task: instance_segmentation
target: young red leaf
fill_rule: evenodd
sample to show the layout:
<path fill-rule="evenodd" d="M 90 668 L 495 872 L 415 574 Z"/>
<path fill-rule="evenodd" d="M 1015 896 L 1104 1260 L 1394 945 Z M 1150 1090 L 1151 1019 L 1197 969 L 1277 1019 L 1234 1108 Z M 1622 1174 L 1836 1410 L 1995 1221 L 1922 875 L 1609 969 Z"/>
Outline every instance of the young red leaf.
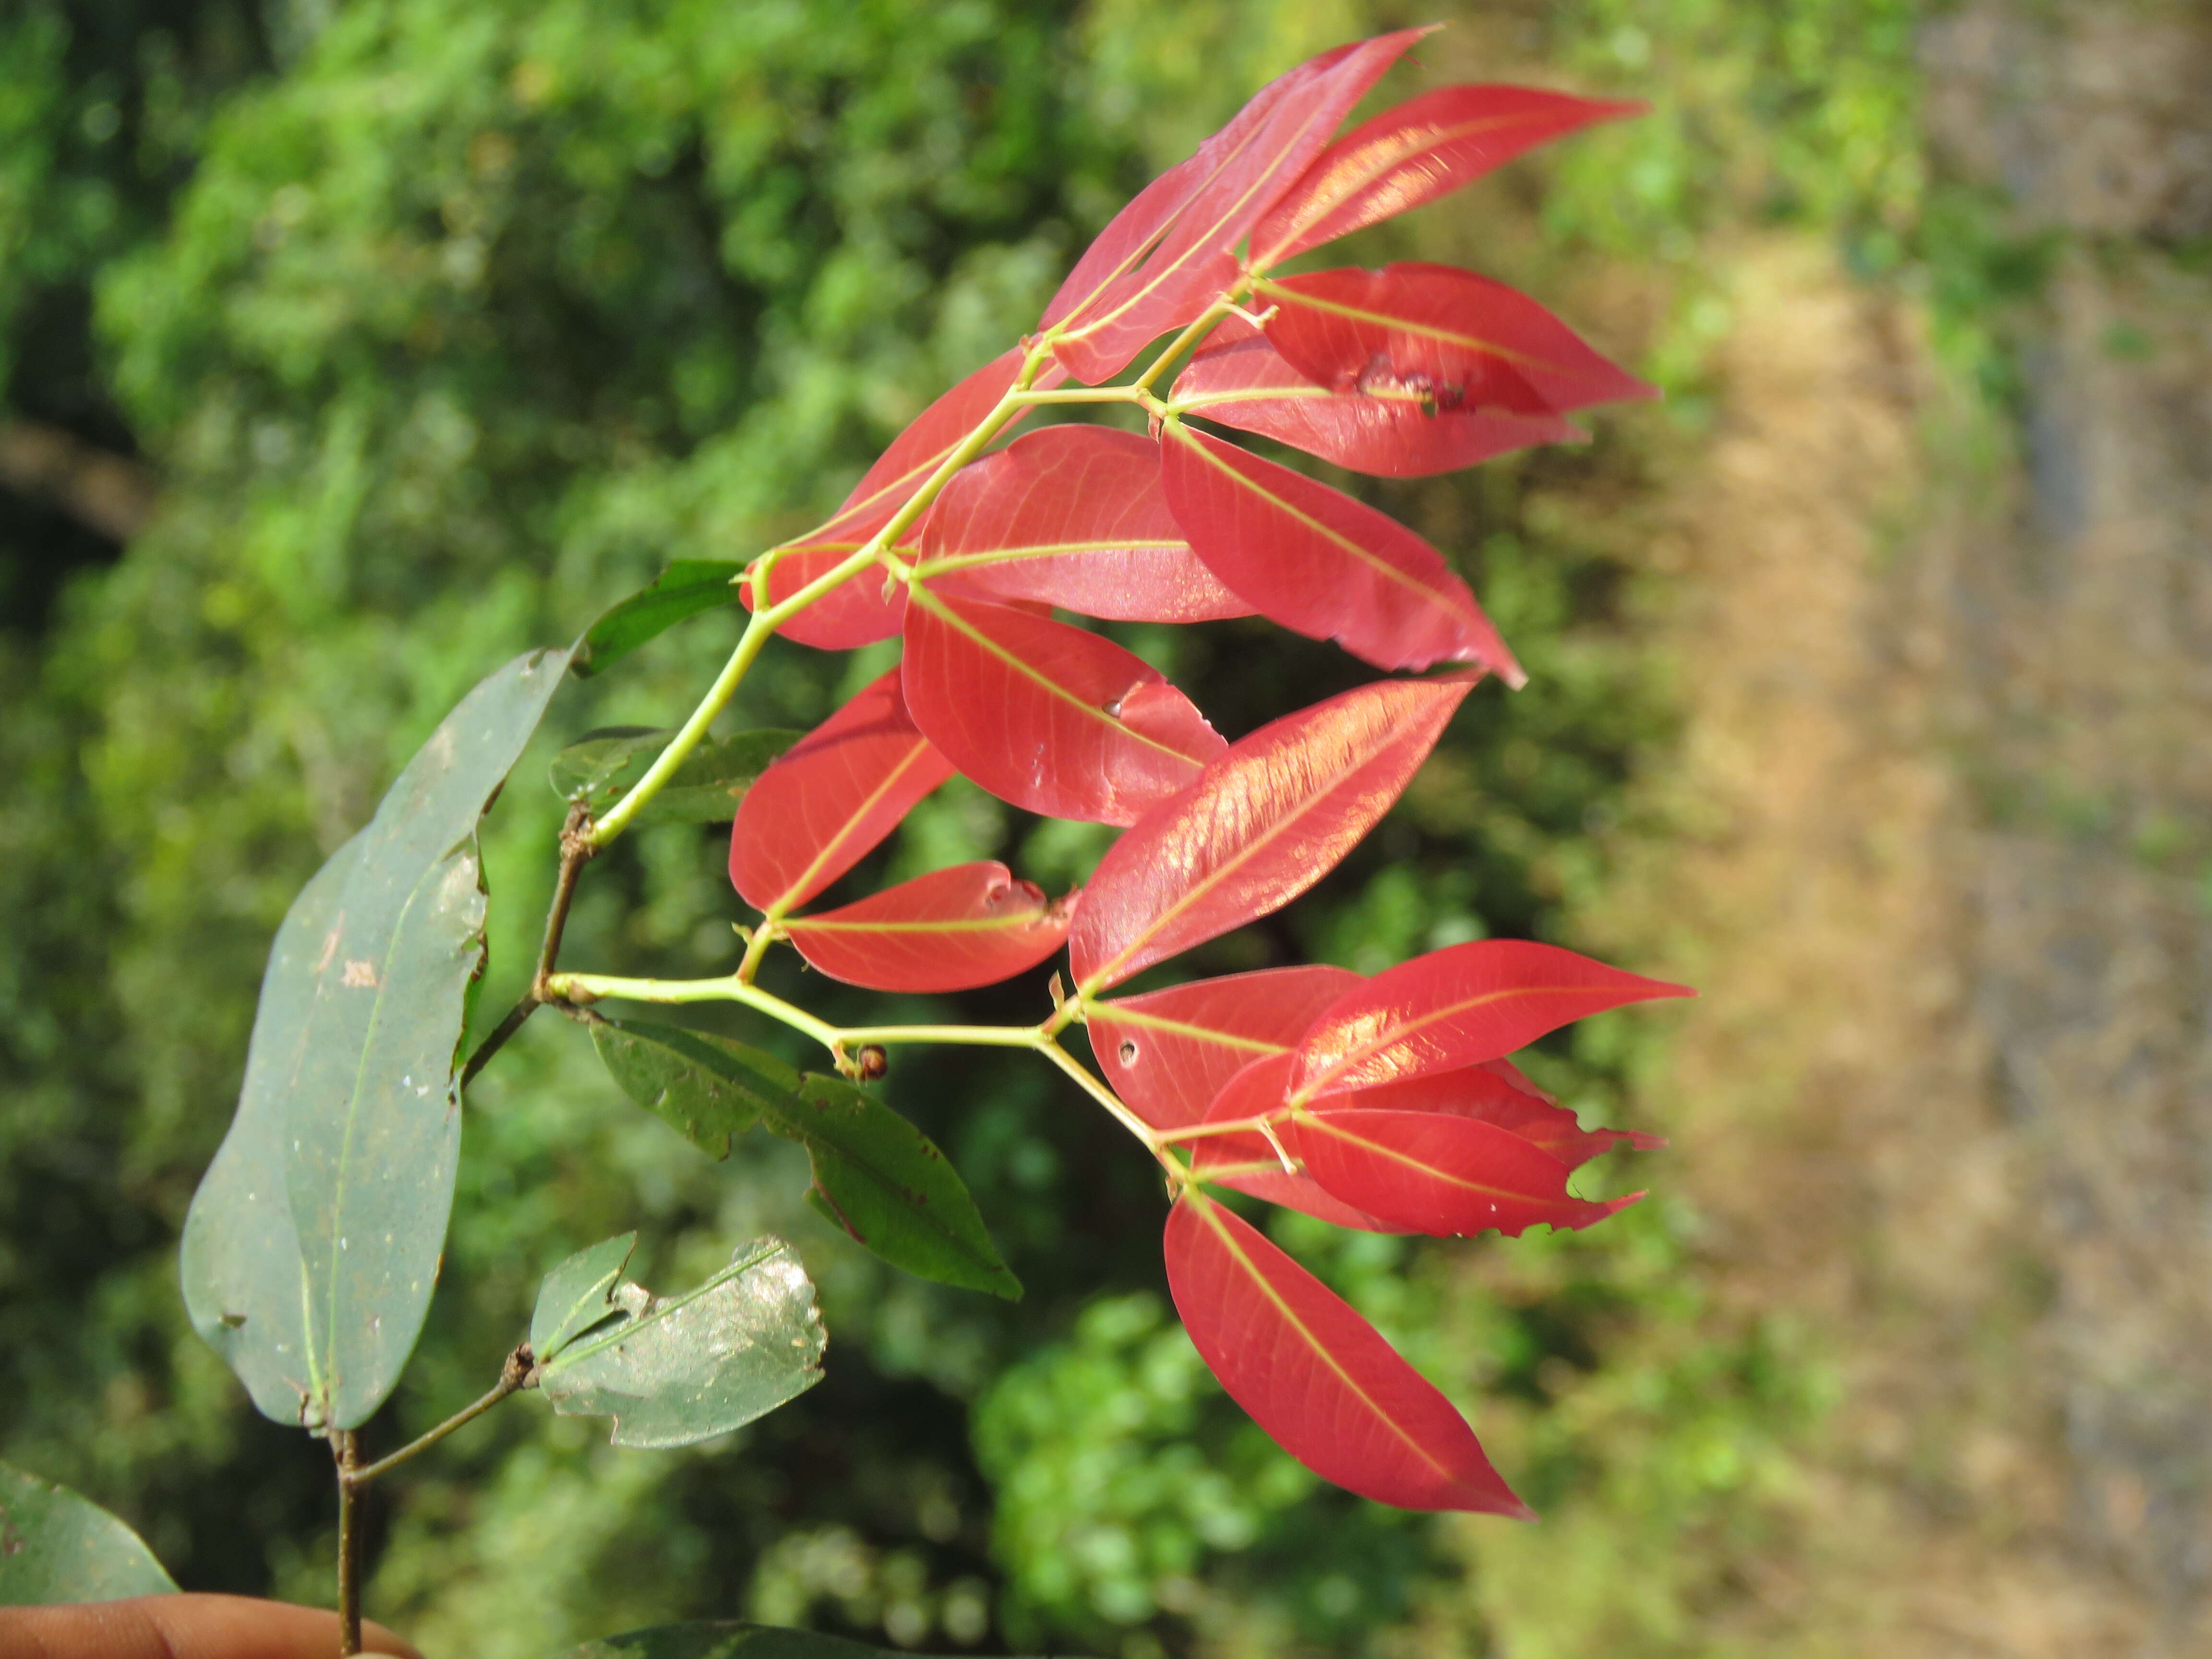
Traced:
<path fill-rule="evenodd" d="M 1342 268 L 1259 283 L 1260 297 L 1273 308 L 1265 332 L 1281 356 L 1310 379 L 1334 389 L 1402 389 L 1431 398 L 1440 408 L 1495 408 L 1522 415 L 1560 414 L 1601 402 L 1655 396 L 1656 391 L 1595 352 L 1540 304 L 1509 288 L 1453 267 L 1407 262 L 1375 271 Z"/>
<path fill-rule="evenodd" d="M 1312 60 L 1262 92 L 1271 101 L 1257 118 L 1231 122 L 1191 191 L 1162 222 L 1157 244 L 1139 266 L 1129 268 L 1124 253 L 1111 262 L 1121 272 L 1080 293 L 1054 321 L 1060 331 L 1054 349 L 1060 362 L 1086 383 L 1097 385 L 1119 371 L 1149 341 L 1191 320 L 1238 279 L 1237 246 L 1273 204 L 1303 173 L 1351 108 L 1424 30 L 1415 29 L 1380 36 Z M 1181 185 L 1147 205 L 1148 218 L 1180 194 Z M 1118 246 L 1128 238 L 1109 228 Z"/>
<path fill-rule="evenodd" d="M 1387 681 L 1358 689 L 1261 726 L 1207 766 L 1191 787 L 1120 838 L 1101 861 L 1077 909 L 1069 942 L 1073 972 L 1085 995 L 1092 996 L 1149 965 L 1277 909 L 1320 879 L 1382 815 L 1425 757 L 1472 682 L 1456 678 L 1433 681 Z"/>
<path fill-rule="evenodd" d="M 770 602 L 781 602 L 842 562 L 882 529 L 960 443 L 995 407 L 1018 380 L 1025 353 L 1018 346 L 969 374 L 932 403 L 883 453 L 828 522 L 780 546 L 769 582 Z M 880 572 L 864 571 L 815 602 L 783 625 L 781 633 L 802 643 L 829 649 L 849 649 L 893 636 L 899 629 L 906 598 L 902 585 L 886 586 Z M 1042 390 L 1065 381 L 1065 371 L 1048 363 L 1034 384 Z M 740 590 L 749 610 L 754 596 L 749 581 Z"/>
<path fill-rule="evenodd" d="M 919 574 L 941 592 L 989 599 L 1039 601 L 1095 617 L 1132 621 L 1193 622 L 1250 614 L 1251 607 L 1231 594 L 1192 553 L 1161 492 L 1158 446 L 1134 434 L 1091 425 L 1065 425 L 1042 430 L 963 470 L 946 485 L 922 526 Z"/>
<path fill-rule="evenodd" d="M 1535 146 L 1592 123 L 1642 112 L 1639 103 L 1592 101 L 1531 88 L 1493 84 L 1453 86 L 1424 94 L 1371 118 L 1323 152 L 1253 234 L 1253 268 L 1264 270 L 1296 254 L 1457 190 Z"/>
<path fill-rule="evenodd" d="M 1480 1068 L 1501 1079 L 1516 1090 L 1548 1105 L 1557 1105 L 1557 1097 L 1541 1089 L 1510 1060 L 1500 1058 L 1480 1062 Z"/>
<path fill-rule="evenodd" d="M 1302 1170 L 1285 1167 L 1279 1138 L 1273 1143 L 1257 1131 L 1205 1136 L 1188 1142 L 1194 1174 L 1206 1182 L 1226 1186 L 1343 1227 L 1383 1233 L 1404 1231 L 1356 1208 L 1330 1193 Z M 1286 1052 L 1255 1058 L 1230 1078 L 1203 1116 L 1212 1123 L 1262 1115 L 1284 1106 L 1289 1091 L 1292 1056 Z"/>
<path fill-rule="evenodd" d="M 1204 763 L 1227 747 L 1189 701 L 1140 659 L 1098 635 L 1006 605 L 957 599 L 916 586 L 905 626 L 904 693 L 918 726 L 965 776 L 1012 804 L 1046 816 L 1127 825 L 1193 781 Z"/>
<path fill-rule="evenodd" d="M 1291 1259 L 1224 1206 L 1194 1190 L 1175 1203 L 1167 1223 L 1164 1249 L 1171 1296 L 1198 1352 L 1232 1398 L 1282 1447 L 1322 1477 L 1366 1498 L 1409 1509 L 1472 1510 L 1534 1518 L 1489 1463 L 1469 1427 L 1444 1396 L 1395 1353 L 1370 1325 Z"/>
<path fill-rule="evenodd" d="M 1115 1001 L 1093 1004 L 1086 1012 L 1086 1028 L 1094 1054 L 1110 1085 L 1138 1116 L 1156 1128 L 1171 1128 L 1200 1122 L 1223 1087 L 1248 1061 L 1289 1050 L 1322 1009 L 1357 982 L 1359 976 L 1344 969 L 1316 964 L 1271 969 L 1200 981 Z"/>
<path fill-rule="evenodd" d="M 1395 520 L 1337 490 L 1171 420 L 1164 426 L 1163 477 L 1168 501 L 1196 554 L 1230 587 L 1273 621 L 1310 637 L 1334 640 L 1358 657 L 1383 668 L 1422 668 L 1441 661 L 1480 663 L 1517 687 L 1526 678 L 1468 588 L 1432 546 Z"/>
<path fill-rule="evenodd" d="M 927 873 L 842 908 L 782 923 L 782 929 L 810 965 L 839 981 L 882 990 L 921 993 L 949 992 L 994 983 L 1036 965 L 1059 948 L 1069 925 L 1068 901 L 1050 902 L 1036 885 L 1014 879 L 1003 864 L 983 860 Z"/>
<path fill-rule="evenodd" d="M 1479 1064 L 1515 1051 L 1553 1029 L 1600 1011 L 1641 1000 L 1694 994 L 1685 988 L 1629 974 L 1555 946 L 1521 940 L 1487 939 L 1448 947 L 1395 967 L 1355 988 L 1322 1012 L 1299 1043 L 1295 1094 L 1300 1100 Z"/>
<path fill-rule="evenodd" d="M 1569 1230 L 1588 1226 L 1632 1202 L 1642 1194 L 1600 1202 L 1573 1198 L 1565 1189 L 1570 1166 L 1504 1127 L 1454 1113 L 1369 1109 L 1328 1109 L 1292 1118 L 1278 1135 L 1326 1192 L 1382 1220 L 1433 1236 L 1470 1235 L 1493 1228 L 1511 1237 L 1539 1222 Z"/>
<path fill-rule="evenodd" d="M 1209 337 L 1173 386 L 1173 409 L 1277 440 L 1349 469 L 1388 477 L 1418 477 L 1463 468 L 1515 449 L 1543 443 L 1582 441 L 1587 434 L 1556 415 L 1522 416 L 1461 407 L 1445 408 L 1416 389 L 1388 383 L 1338 390 L 1316 384 L 1291 366 L 1260 333 L 1238 319 L 1229 319 Z"/>
<path fill-rule="evenodd" d="M 778 915 L 820 892 L 884 838 L 916 802 L 951 775 L 953 769 L 916 728 L 901 697 L 899 670 L 895 668 L 875 681 L 767 769 L 740 800 L 732 830 L 729 873 L 739 894 L 756 908 Z"/>
<path fill-rule="evenodd" d="M 1573 1113 L 1514 1083 L 1492 1068 L 1507 1063 L 1495 1061 L 1450 1072 L 1425 1074 L 1349 1093 L 1323 1097 L 1319 1104 L 1328 1107 L 1443 1112 L 1493 1124 L 1519 1137 L 1574 1169 L 1620 1146 L 1652 1151 L 1666 1145 L 1661 1138 L 1638 1133 L 1604 1129 L 1584 1132 Z M 1511 1077 L 1520 1076 L 1508 1066 Z"/>

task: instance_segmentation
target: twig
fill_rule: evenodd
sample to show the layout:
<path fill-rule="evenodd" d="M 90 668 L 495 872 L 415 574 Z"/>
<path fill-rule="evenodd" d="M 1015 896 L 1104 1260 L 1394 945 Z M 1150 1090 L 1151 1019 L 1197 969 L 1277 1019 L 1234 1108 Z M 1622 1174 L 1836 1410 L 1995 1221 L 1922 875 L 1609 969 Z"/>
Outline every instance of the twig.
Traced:
<path fill-rule="evenodd" d="M 334 1431 L 331 1439 L 337 1467 L 338 1498 L 337 1595 L 342 1659 L 362 1653 L 362 1606 L 360 1520 L 357 1491 L 359 1482 L 357 1437 L 354 1430 Z"/>
<path fill-rule="evenodd" d="M 499 1382 L 486 1395 L 409 1444 L 368 1465 L 355 1468 L 341 1474 L 342 1488 L 351 1492 L 429 1448 L 489 1410 L 513 1394 L 532 1385 L 535 1362 L 528 1342 L 520 1345 L 507 1357 Z"/>
<path fill-rule="evenodd" d="M 580 802 L 571 807 L 560 837 L 560 857 L 556 888 L 549 910 L 541 950 L 530 988 L 465 1063 L 458 1085 L 464 1091 L 492 1058 L 514 1036 L 540 1005 L 556 1000 L 548 989 L 548 981 L 556 969 L 560 947 L 581 867 L 599 851 L 591 840 L 592 820 L 586 807 Z"/>

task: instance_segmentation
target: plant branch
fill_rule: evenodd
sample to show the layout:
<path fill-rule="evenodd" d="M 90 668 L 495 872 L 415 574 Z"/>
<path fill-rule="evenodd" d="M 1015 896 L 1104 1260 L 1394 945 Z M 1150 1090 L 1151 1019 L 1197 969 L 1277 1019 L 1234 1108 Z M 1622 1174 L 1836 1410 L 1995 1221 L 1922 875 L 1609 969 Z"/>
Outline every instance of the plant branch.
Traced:
<path fill-rule="evenodd" d="M 1163 1163 L 1171 1163 L 1164 1153 L 1160 1135 L 1134 1115 L 1118 1097 L 1053 1038 L 1040 1038 L 1038 1050 L 1085 1091 Z"/>
<path fill-rule="evenodd" d="M 462 1092 L 501 1048 L 516 1034 L 538 1007 L 551 999 L 545 987 L 554 970 L 581 866 L 597 854 L 588 837 L 590 821 L 586 810 L 579 803 L 572 806 L 562 833 L 560 862 L 538 958 L 530 989 L 469 1058 L 460 1074 L 458 1087 Z"/>
<path fill-rule="evenodd" d="M 1248 276 L 1229 289 L 1169 343 L 1139 377 L 1130 390 L 1149 395 L 1150 387 L 1185 350 L 1194 346 L 1224 317 L 1240 309 L 1237 301 L 1251 283 Z"/>
<path fill-rule="evenodd" d="M 430 1448 L 524 1388 L 531 1387 L 535 1362 L 527 1342 L 520 1345 L 507 1358 L 498 1382 L 482 1397 L 409 1444 L 370 1464 L 341 1472 L 342 1490 L 356 1489 Z"/>
<path fill-rule="evenodd" d="M 357 1483 L 358 1443 L 355 1430 L 333 1431 L 331 1443 L 337 1469 L 338 1501 L 337 1603 L 342 1659 L 362 1653 L 361 1540 Z"/>

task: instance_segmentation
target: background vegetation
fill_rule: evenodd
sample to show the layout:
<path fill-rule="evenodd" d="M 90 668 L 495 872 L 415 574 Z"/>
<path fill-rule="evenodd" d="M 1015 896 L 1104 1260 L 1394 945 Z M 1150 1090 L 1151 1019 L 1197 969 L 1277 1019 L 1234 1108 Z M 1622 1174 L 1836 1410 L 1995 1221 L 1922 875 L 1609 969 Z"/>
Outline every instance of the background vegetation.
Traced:
<path fill-rule="evenodd" d="M 739 557 L 810 523 L 936 390 L 1005 346 L 1113 209 L 1278 69 L 1337 40 L 1431 15 L 1360 0 L 20 0 L 0 22 L 0 1448 L 128 1514 L 188 1586 L 326 1598 L 330 1481 L 322 1449 L 256 1417 L 185 1324 L 172 1263 L 185 1202 L 230 1116 L 266 941 L 291 896 L 462 690 L 520 647 L 566 637 L 674 557 Z M 1109 1124 L 1017 1055 L 903 1057 L 890 1096 L 951 1152 L 1030 1292 L 1016 1308 L 894 1277 L 813 1218 L 778 1147 L 714 1165 L 623 1101 L 558 1021 L 537 1021 L 475 1092 L 443 1284 L 415 1370 L 371 1440 L 419 1431 L 489 1382 L 545 1267 L 580 1243 L 636 1224 L 654 1278 L 678 1279 L 763 1229 L 793 1238 L 818 1278 L 833 1339 L 827 1384 L 733 1440 L 676 1456 L 615 1453 L 585 1424 L 512 1407 L 388 1487 L 374 1513 L 372 1610 L 435 1652 L 514 1659 L 663 1617 L 748 1614 L 930 1649 L 1123 1654 L 1708 1653 L 1743 1549 L 1796 1502 L 1839 1386 L 1832 1351 L 1786 1309 L 1717 1309 L 1676 1153 L 1628 1172 L 1656 1196 L 1591 1237 L 1429 1248 L 1277 1219 L 1275 1231 L 1470 1407 L 1547 1525 L 1515 1538 L 1389 1513 L 1316 1486 L 1221 1397 L 1172 1320 L 1157 1267 L 1158 1194 Z M 1679 828 L 1645 780 L 1675 763 L 1684 671 L 1650 623 L 1668 583 L 1662 501 L 1710 453 L 1738 251 L 1780 227 L 1826 248 L 1876 289 L 1923 296 L 1936 362 L 1964 387 L 1931 440 L 1994 466 L 2013 377 L 2005 319 L 2049 262 L 1978 196 L 1926 182 L 1911 0 L 1574 0 L 1465 5 L 1391 95 L 1450 79 L 1522 77 L 1655 105 L 1364 243 L 1360 258 L 1450 257 L 1529 288 L 1666 386 L 1667 406 L 1598 421 L 1594 443 L 1413 485 L 1366 485 L 1460 561 L 1532 673 L 1528 691 L 1479 690 L 1393 823 L 1290 915 L 1209 949 L 1210 972 L 1310 957 L 1364 969 L 1487 932 L 1617 945 L 1624 851 Z M 611 972 L 695 975 L 729 959 L 737 915 L 715 835 L 659 829 L 589 872 L 566 959 Z M 1232 734 L 1357 678 L 1342 656 L 1254 624 L 1128 634 Z M 917 814 L 885 858 L 901 869 L 995 854 L 1055 887 L 1079 878 L 1103 838 L 1033 822 L 958 784 Z M 558 804 L 526 765 L 489 827 L 495 1012 L 519 988 L 550 877 Z M 1607 1018 L 1541 1056 L 1543 1079 L 1607 1120 L 1667 1130 L 1650 1102 L 1669 1016 Z M 564 700 L 550 727 L 667 720 L 729 647 L 727 619 L 708 619 Z M 748 684 L 733 722 L 806 726 L 884 664 L 785 649 Z"/>

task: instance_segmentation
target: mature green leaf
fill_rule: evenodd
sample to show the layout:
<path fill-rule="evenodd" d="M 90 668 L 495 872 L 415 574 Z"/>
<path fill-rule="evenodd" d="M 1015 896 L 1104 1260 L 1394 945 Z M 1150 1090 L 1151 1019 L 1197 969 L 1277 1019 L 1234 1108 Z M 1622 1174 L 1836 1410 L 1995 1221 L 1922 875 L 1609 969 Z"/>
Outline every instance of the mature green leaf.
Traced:
<path fill-rule="evenodd" d="M 532 1318 L 530 1341 L 533 1359 L 542 1365 L 575 1338 L 617 1312 L 612 1294 L 636 1243 L 635 1230 L 574 1254 L 545 1276 Z"/>
<path fill-rule="evenodd" d="M 0 1607 L 85 1602 L 172 1592 L 177 1588 L 142 1540 L 125 1522 L 67 1488 L 0 1462 Z"/>
<path fill-rule="evenodd" d="M 183 1246 L 183 1281 L 192 1323 L 237 1371 L 264 1415 L 310 1426 L 356 1427 L 389 1394 L 421 1328 L 443 1249 L 459 1149 L 459 1104 L 451 1084 L 470 982 L 483 969 L 485 903 L 476 826 L 562 681 L 567 651 L 529 653 L 485 678 L 447 716 L 387 792 L 371 823 L 331 858 L 295 902 L 278 933 L 264 976 L 238 1114 L 190 1209 Z"/>
<path fill-rule="evenodd" d="M 726 1621 L 712 1621 L 658 1626 L 590 1642 L 562 1653 L 557 1659 L 897 1659 L 891 1651 L 810 1632 Z"/>
<path fill-rule="evenodd" d="M 607 1021 L 592 1028 L 601 1057 L 624 1091 L 716 1158 L 726 1157 L 732 1139 L 758 1122 L 808 1151 L 815 1182 L 808 1197 L 817 1209 L 883 1259 L 925 1278 L 1018 1300 L 1021 1285 L 1001 1260 L 963 1181 L 934 1144 L 892 1109 L 839 1077 L 799 1073 L 775 1057 L 728 1039 L 655 1024 Z"/>
<path fill-rule="evenodd" d="M 538 1370 L 538 1388 L 561 1415 L 613 1416 L 616 1445 L 647 1449 L 680 1446 L 735 1430 L 779 1406 L 821 1380 L 820 1359 L 827 1340 L 814 1304 L 814 1289 L 794 1252 L 772 1237 L 740 1246 L 728 1266 L 691 1292 L 656 1299 L 635 1283 L 623 1282 L 613 1291 L 616 1322 L 573 1340 Z"/>
<path fill-rule="evenodd" d="M 637 823 L 713 823 L 731 822 L 747 787 L 802 733 L 769 727 L 702 743 L 638 813 Z M 563 798 L 600 811 L 620 799 L 644 774 L 674 733 L 664 728 L 615 727 L 590 733 L 556 755 L 549 769 L 553 787 Z"/>
<path fill-rule="evenodd" d="M 738 604 L 738 591 L 731 584 L 744 568 L 737 562 L 714 561 L 677 560 L 651 585 L 617 604 L 591 625 L 576 650 L 571 669 L 580 678 L 593 675 L 677 623 L 701 612 Z"/>

